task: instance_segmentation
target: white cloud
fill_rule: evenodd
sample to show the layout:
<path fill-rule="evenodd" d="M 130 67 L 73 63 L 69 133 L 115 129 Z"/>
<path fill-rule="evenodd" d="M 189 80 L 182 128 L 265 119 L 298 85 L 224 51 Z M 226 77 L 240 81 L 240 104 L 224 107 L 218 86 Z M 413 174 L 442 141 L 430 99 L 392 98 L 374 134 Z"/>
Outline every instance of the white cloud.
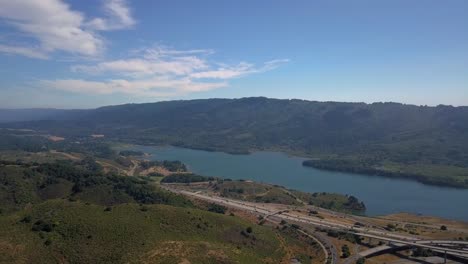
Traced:
<path fill-rule="evenodd" d="M 202 69 L 207 67 L 204 61 L 196 57 L 176 57 L 176 58 L 152 60 L 139 58 L 125 59 L 102 62 L 95 65 L 82 65 L 72 66 L 72 71 L 91 73 L 89 74 L 112 73 L 134 76 L 153 75 L 164 75 L 166 74 L 183 75 L 190 73 L 198 69 Z"/>
<path fill-rule="evenodd" d="M 45 88 L 50 88 L 77 93 L 92 94 L 111 94 L 118 93 L 136 96 L 163 97 L 182 95 L 195 92 L 207 91 L 228 86 L 226 82 L 194 82 L 188 79 L 173 79 L 151 78 L 150 79 L 134 80 L 114 79 L 103 81 L 89 81 L 81 79 L 42 80 L 39 84 Z"/>
<path fill-rule="evenodd" d="M 227 80 L 252 74 L 265 72 L 276 68 L 289 60 L 279 60 L 267 61 L 258 67 L 251 63 L 243 62 L 233 65 L 210 62 L 206 57 L 214 53 L 212 50 L 178 50 L 158 46 L 148 49 L 140 49 L 132 52 L 132 57 L 124 59 L 105 61 L 96 64 L 80 65 L 71 66 L 73 72 L 83 73 L 96 77 L 103 75 L 107 79 L 98 81 L 90 81 L 83 79 L 41 80 L 41 86 L 78 93 L 93 94 L 107 94 L 120 93 L 141 96 L 164 97 L 211 90 L 228 86 Z"/>
<path fill-rule="evenodd" d="M 84 19 L 83 15 L 77 11 L 72 11 L 68 5 L 59 0 L 0 0 L 0 17 L 4 19 L 6 23 L 38 41 L 39 47 L 42 53 L 47 53 L 59 50 L 77 54 L 90 56 L 98 54 L 103 49 L 103 40 L 92 32 L 84 30 L 82 26 Z M 32 49 L 29 47 L 21 47 L 24 49 Z"/>
<path fill-rule="evenodd" d="M 46 58 L 48 54 L 57 51 L 61 51 L 82 56 L 95 56 L 101 54 L 104 49 L 104 39 L 95 30 L 100 30 L 121 29 L 136 24 L 123 0 L 110 0 L 106 1 L 104 7 L 108 16 L 107 18 L 97 18 L 88 22 L 84 14 L 73 10 L 65 3 L 61 0 L 0 0 L 0 21 L 22 33 L 22 36 L 28 38 L 28 42 L 32 39 L 37 42 L 30 46 L 23 46 L 19 47 L 13 44 L 16 39 L 9 39 L 9 43 L 2 43 L 2 48 L 0 52 L 22 55 L 34 58 Z M 95 23 L 94 27 L 87 26 Z"/>
<path fill-rule="evenodd" d="M 0 43 L 0 53 L 4 53 L 11 54 L 20 55 L 32 58 L 41 59 L 46 59 L 49 57 L 48 56 L 37 48 L 30 48 L 14 46 L 2 45 Z"/>
<path fill-rule="evenodd" d="M 107 15 L 107 18 L 96 18 L 87 23 L 87 26 L 93 29 L 98 30 L 111 30 L 122 29 L 131 27 L 137 23 L 132 16 L 129 8 L 125 0 L 106 0 L 104 5 L 104 9 Z"/>
<path fill-rule="evenodd" d="M 190 75 L 192 78 L 199 79 L 229 79 L 244 76 L 249 74 L 258 73 L 269 71 L 277 68 L 282 64 L 289 62 L 286 58 L 281 60 L 275 60 L 269 61 L 264 63 L 262 67 L 257 68 L 252 64 L 244 62 L 238 64 L 234 66 L 226 66 L 220 67 L 214 70 L 197 72 Z"/>
<path fill-rule="evenodd" d="M 98 59 L 99 63 L 90 63 L 71 66 L 72 72 L 83 75 L 90 75 L 94 80 L 90 80 L 82 77 L 39 81 L 40 87 L 87 94 L 111 94 L 118 93 L 136 96 L 165 97 L 212 90 L 228 86 L 228 80 L 275 69 L 288 60 L 276 60 L 263 63 L 258 66 L 252 63 L 244 62 L 231 65 L 208 60 L 209 56 L 214 54 L 214 50 L 204 49 L 177 50 L 169 47 L 158 45 L 148 48 L 144 48 L 131 51 L 128 57 L 102 61 L 102 53 L 105 49 L 105 39 L 98 33 L 102 31 L 130 28 L 136 24 L 126 0 L 101 0 L 103 4 L 104 16 L 95 18 L 87 18 L 85 14 L 74 10 L 62 0 L 0 0 L 0 22 L 14 30 L 13 34 L 0 37 L 0 53 L 24 56 L 39 59 L 48 59 L 56 52 L 63 52 L 84 57 Z M 21 45 L 17 43 L 29 43 Z"/>
<path fill-rule="evenodd" d="M 200 79 L 198 78 L 205 79 L 230 79 L 251 73 L 255 72 L 254 65 L 244 62 L 242 62 L 237 65 L 233 66 L 228 66 L 226 65 L 213 70 L 198 72 L 189 75 L 193 78 Z"/>
<path fill-rule="evenodd" d="M 156 45 L 154 46 L 149 48 L 145 48 L 139 49 L 133 51 L 133 54 L 143 54 L 143 57 L 147 59 L 157 59 L 163 57 L 169 56 L 198 55 L 211 55 L 215 53 L 214 50 L 208 49 L 202 49 L 180 50 L 176 50 L 166 46 L 160 45 Z"/>

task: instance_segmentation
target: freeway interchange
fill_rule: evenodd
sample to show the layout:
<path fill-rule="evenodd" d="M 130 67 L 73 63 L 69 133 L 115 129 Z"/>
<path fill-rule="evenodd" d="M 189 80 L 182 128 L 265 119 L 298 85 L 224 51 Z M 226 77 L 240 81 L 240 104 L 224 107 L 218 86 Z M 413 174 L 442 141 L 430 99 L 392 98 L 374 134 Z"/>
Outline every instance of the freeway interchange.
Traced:
<path fill-rule="evenodd" d="M 252 202 L 241 201 L 200 192 L 196 192 L 175 188 L 176 186 L 163 184 L 162 187 L 170 191 L 186 196 L 240 210 L 263 216 L 263 219 L 277 223 L 282 220 L 293 222 L 302 226 L 309 227 L 316 227 L 344 232 L 366 238 L 379 240 L 387 243 L 392 246 L 381 246 L 382 253 L 392 248 L 412 247 L 416 247 L 428 249 L 446 256 L 452 256 L 462 260 L 468 262 L 468 241 L 448 240 L 439 241 L 437 240 L 425 240 L 412 236 L 394 233 L 385 230 L 376 226 L 357 226 L 352 222 L 341 222 L 328 220 L 306 215 L 302 215 L 286 208 L 275 208 L 279 205 L 264 204 L 260 204 Z M 330 263 L 337 263 L 337 251 L 330 245 L 324 245 L 324 239 L 318 239 L 311 235 L 302 231 L 306 235 L 316 240 L 325 252 L 326 261 L 328 257 Z M 381 253 L 377 247 L 375 250 L 370 249 L 350 258 L 351 260 Z M 349 215 L 333 212 L 332 213 L 344 218 Z"/>

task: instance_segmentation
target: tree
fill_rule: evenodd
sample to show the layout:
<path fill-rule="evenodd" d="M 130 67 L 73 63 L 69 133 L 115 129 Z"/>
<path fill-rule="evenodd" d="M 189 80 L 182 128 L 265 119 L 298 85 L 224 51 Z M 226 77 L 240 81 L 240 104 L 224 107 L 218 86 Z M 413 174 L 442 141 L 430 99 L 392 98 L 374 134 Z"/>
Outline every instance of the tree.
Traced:
<path fill-rule="evenodd" d="M 351 255 L 350 252 L 349 247 L 347 245 L 343 245 L 341 249 L 342 251 L 342 257 L 345 258 L 349 257 Z"/>
<path fill-rule="evenodd" d="M 440 230 L 446 231 L 447 229 L 448 228 L 444 225 L 443 224 L 440 228 Z"/>
<path fill-rule="evenodd" d="M 246 228 L 247 233 L 252 233 L 253 231 L 252 226 L 251 228 L 250 226 Z"/>

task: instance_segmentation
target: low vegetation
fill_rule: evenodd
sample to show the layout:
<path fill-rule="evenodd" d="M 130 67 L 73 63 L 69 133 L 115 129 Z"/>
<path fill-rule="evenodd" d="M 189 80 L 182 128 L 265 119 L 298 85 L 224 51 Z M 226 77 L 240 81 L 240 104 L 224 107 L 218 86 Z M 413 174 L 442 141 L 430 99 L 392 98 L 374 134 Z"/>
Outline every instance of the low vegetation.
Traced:
<path fill-rule="evenodd" d="M 169 175 L 165 177 L 161 180 L 161 183 L 186 183 L 205 182 L 212 181 L 216 180 L 216 178 L 203 176 L 191 173 L 175 173 Z"/>
<path fill-rule="evenodd" d="M 4 165 L 0 167 L 0 198 L 0 207 L 6 211 L 11 211 L 15 209 L 20 209 L 26 205 L 38 203 L 48 199 L 64 198 L 76 200 L 77 199 L 103 205 L 110 205 L 128 202 L 134 202 L 146 204 L 167 204 L 179 206 L 191 206 L 190 202 L 182 197 L 160 189 L 152 185 L 147 181 L 140 178 L 132 177 L 127 177 L 110 174 L 104 174 L 100 171 L 98 166 L 90 165 L 83 161 L 73 163 L 69 161 L 60 161 L 62 162 L 40 164 Z M 88 168 L 94 168 L 98 170 L 91 170 Z"/>
<path fill-rule="evenodd" d="M 268 203 L 274 203 L 290 205 L 302 205 L 307 204 L 333 210 L 351 213 L 356 213 L 360 214 L 364 212 L 366 208 L 363 202 L 359 201 L 356 197 L 352 196 L 321 192 L 323 193 L 307 193 L 294 190 L 289 190 L 281 186 L 259 183 L 250 181 L 223 179 L 209 177 L 205 177 L 193 174 L 182 174 L 180 175 L 175 174 L 164 177 L 161 183 L 186 183 L 205 182 L 207 188 L 223 197 L 253 202 Z M 195 188 L 202 188 L 196 184 Z"/>
<path fill-rule="evenodd" d="M 119 152 L 119 155 L 124 156 L 143 156 L 144 154 L 144 153 L 140 151 L 128 150 L 123 150 Z"/>
<path fill-rule="evenodd" d="M 444 186 L 457 187 L 468 187 L 468 168 L 463 167 L 428 164 L 423 166 L 415 164 L 406 164 L 404 167 L 396 163 L 383 162 L 374 159 L 366 160 L 351 158 L 328 158 L 322 159 L 307 160 L 303 162 L 303 166 L 311 167 L 319 169 L 345 172 L 372 175 L 377 175 L 387 177 L 413 179 L 424 183 Z"/>
<path fill-rule="evenodd" d="M 365 204 L 357 198 L 353 196 L 331 193 L 324 192 L 308 193 L 296 191 L 292 191 L 293 194 L 300 199 L 308 204 L 328 209 L 339 211 L 349 212 L 354 213 L 363 213 L 366 209 Z"/>
<path fill-rule="evenodd" d="M 50 200 L 19 211 L 14 214 L 0 216 L 0 263 L 57 263 L 61 262 L 78 263 L 178 263 L 186 261 L 194 263 L 276 263 L 286 256 L 288 248 L 283 248 L 280 237 L 288 236 L 267 227 L 258 226 L 247 238 L 240 233 L 249 228 L 250 223 L 235 217 L 225 216 L 196 209 L 159 205 L 147 205 L 143 207 L 134 203 L 114 205 L 109 211 L 103 206 L 63 200 Z M 321 252 L 295 238 L 288 238 L 300 245 L 306 253 L 308 249 L 314 257 Z"/>
<path fill-rule="evenodd" d="M 292 256 L 321 258 L 321 249 L 289 234 L 269 227 L 258 226 L 252 229 L 252 223 L 233 216 L 224 215 L 228 208 L 211 203 L 206 209 L 192 204 L 189 200 L 161 189 L 146 177 L 136 177 L 123 176 L 113 173 L 105 173 L 103 167 L 92 157 L 88 156 L 77 160 L 69 160 L 42 162 L 27 162 L 19 160 L 0 161 L 0 263 L 157 263 L 275 263 L 279 260 L 286 261 Z M 178 162 L 160 162 L 176 171 L 184 167 Z M 285 239 L 292 241 L 298 246 L 284 244 Z M 175 179 L 185 174 L 174 174 Z"/>
<path fill-rule="evenodd" d="M 140 161 L 140 165 L 142 169 L 148 169 L 152 167 L 161 167 L 169 171 L 170 172 L 187 172 L 187 170 L 186 165 L 179 161 L 171 161 L 165 160 L 163 161 Z"/>
<path fill-rule="evenodd" d="M 350 250 L 347 244 L 343 245 L 341 248 L 341 253 L 342 251 L 341 256 L 343 258 L 347 258 L 351 255 Z"/>

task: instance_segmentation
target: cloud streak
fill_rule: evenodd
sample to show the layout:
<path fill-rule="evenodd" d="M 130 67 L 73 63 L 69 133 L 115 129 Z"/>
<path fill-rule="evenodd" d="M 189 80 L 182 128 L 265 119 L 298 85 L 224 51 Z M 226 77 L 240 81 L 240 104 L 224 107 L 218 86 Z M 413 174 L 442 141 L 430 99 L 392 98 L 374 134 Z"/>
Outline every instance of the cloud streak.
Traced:
<path fill-rule="evenodd" d="M 86 94 L 107 95 L 118 93 L 134 96 L 143 96 L 157 98 L 183 95 L 195 92 L 200 92 L 207 91 L 224 87 L 228 85 L 226 82 L 195 82 L 189 79 L 175 79 L 153 78 L 137 80 L 114 79 L 102 81 L 91 81 L 80 79 L 78 79 L 43 80 L 39 82 L 40 86 L 64 91 Z"/>
<path fill-rule="evenodd" d="M 5 53 L 13 55 L 20 55 L 32 58 L 41 59 L 47 59 L 48 57 L 47 55 L 38 48 L 32 48 L 34 47 L 29 48 L 13 46 L 3 45 L 0 44 L 0 53 Z"/>
<path fill-rule="evenodd" d="M 225 66 L 218 68 L 214 70 L 197 72 L 190 75 L 190 77 L 197 79 L 228 79 L 235 78 L 247 75 L 256 73 L 260 73 L 276 69 L 278 67 L 282 64 L 289 62 L 289 59 L 283 59 L 281 60 L 274 60 L 265 62 L 260 68 L 256 67 L 252 64 L 244 62 L 239 63 L 238 65 L 232 66 Z"/>
<path fill-rule="evenodd" d="M 104 61 L 95 64 L 75 65 L 71 67 L 71 71 L 80 74 L 84 74 L 92 78 L 98 78 L 105 76 L 104 80 L 69 79 L 49 80 L 40 81 L 41 86 L 70 92 L 90 94 L 111 94 L 118 93 L 139 96 L 164 97 L 183 95 L 195 92 L 207 91 L 228 86 L 230 79 L 238 78 L 257 73 L 273 70 L 289 61 L 285 59 L 268 61 L 258 66 L 251 63 L 243 62 L 234 65 L 230 65 L 209 61 L 207 57 L 215 51 L 202 49 L 196 50 L 178 50 L 159 46 L 142 49 L 132 52 L 132 57 L 123 59 Z"/>
<path fill-rule="evenodd" d="M 131 15 L 130 10 L 125 0 L 107 0 L 104 5 L 104 9 L 107 15 L 107 18 L 96 18 L 87 23 L 87 26 L 95 30 L 115 30 L 129 28 L 135 25 L 136 23 L 135 19 Z"/>

